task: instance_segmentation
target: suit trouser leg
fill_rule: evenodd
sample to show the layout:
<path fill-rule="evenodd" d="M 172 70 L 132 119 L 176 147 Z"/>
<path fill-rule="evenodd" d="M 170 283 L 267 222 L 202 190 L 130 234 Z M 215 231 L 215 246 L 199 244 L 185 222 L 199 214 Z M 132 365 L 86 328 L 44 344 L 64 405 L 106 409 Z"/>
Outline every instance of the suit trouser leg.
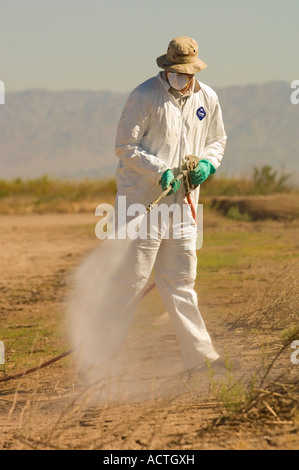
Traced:
<path fill-rule="evenodd" d="M 187 370 L 202 364 L 206 358 L 212 361 L 216 360 L 219 356 L 216 352 L 212 344 L 211 339 L 207 331 L 202 317 L 198 308 L 197 294 L 194 290 L 194 286 L 196 275 L 197 259 L 194 239 L 163 239 L 157 255 L 155 267 L 155 276 L 156 284 L 172 322 L 175 331 L 180 343 L 182 357 L 185 369 Z"/>

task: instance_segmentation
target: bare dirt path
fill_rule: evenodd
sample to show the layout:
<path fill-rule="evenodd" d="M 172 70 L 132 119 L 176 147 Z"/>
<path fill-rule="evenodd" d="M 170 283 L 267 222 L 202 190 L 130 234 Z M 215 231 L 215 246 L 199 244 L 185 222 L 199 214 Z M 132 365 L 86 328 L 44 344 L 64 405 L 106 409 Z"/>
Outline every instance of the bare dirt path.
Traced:
<path fill-rule="evenodd" d="M 118 384 L 117 396 L 122 398 L 121 402 L 111 401 L 107 404 L 90 402 L 89 397 L 77 380 L 75 359 L 71 356 L 39 372 L 19 380 L 0 384 L 0 446 L 6 449 L 54 448 L 141 449 L 243 449 L 298 448 L 298 417 L 286 420 L 279 418 L 279 410 L 271 409 L 269 421 L 259 426 L 238 421 L 220 422 L 225 414 L 222 401 L 216 396 L 211 376 L 201 375 L 189 381 L 176 376 L 181 369 L 179 346 L 157 291 L 153 291 L 140 305 L 124 348 L 125 354 L 135 365 L 133 380 L 126 387 L 123 379 Z M 98 242 L 94 234 L 96 219 L 92 214 L 44 214 L 20 216 L 0 216 L 1 235 L 0 324 L 0 338 L 6 345 L 6 373 L 10 374 L 38 364 L 69 348 L 67 333 L 64 323 L 68 277 L 86 253 L 95 248 Z M 238 315 L 263 298 L 266 288 L 276 280 L 277 275 L 292 266 L 298 245 L 299 226 L 297 221 L 289 222 L 268 221 L 260 222 L 235 222 L 208 210 L 204 220 L 204 245 L 199 254 L 198 278 L 196 288 L 202 313 L 217 350 L 223 355 L 240 358 L 242 368 L 233 377 L 234 381 L 241 378 L 246 385 L 265 359 L 274 354 L 281 345 L 279 328 L 266 330 L 259 327 L 232 327 L 231 323 Z M 274 373 L 284 371 L 290 364 L 290 348 L 273 367 Z M 152 376 L 158 377 L 150 390 L 148 385 Z M 293 366 L 291 374 L 298 375 L 298 366 Z M 296 266 L 291 272 L 296 276 Z M 232 379 L 228 373 L 225 381 Z M 240 389 L 238 399 L 243 397 Z"/>

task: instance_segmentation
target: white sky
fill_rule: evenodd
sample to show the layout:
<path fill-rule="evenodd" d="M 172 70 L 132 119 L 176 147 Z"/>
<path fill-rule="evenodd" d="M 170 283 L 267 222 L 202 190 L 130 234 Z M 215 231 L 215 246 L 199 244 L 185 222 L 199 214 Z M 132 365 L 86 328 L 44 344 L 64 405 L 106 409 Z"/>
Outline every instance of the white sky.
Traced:
<path fill-rule="evenodd" d="M 192 36 L 199 44 L 200 57 L 208 64 L 208 68 L 196 77 L 202 81 L 216 87 L 239 84 L 260 83 L 276 80 L 292 81 L 299 78 L 298 52 L 299 36 L 299 0 L 133 0 L 0 0 L 0 80 L 4 81 L 7 92 L 32 88 L 44 88 L 52 90 L 78 89 L 128 92 L 139 83 L 158 73 L 156 57 L 166 52 L 169 41 L 178 35 Z"/>

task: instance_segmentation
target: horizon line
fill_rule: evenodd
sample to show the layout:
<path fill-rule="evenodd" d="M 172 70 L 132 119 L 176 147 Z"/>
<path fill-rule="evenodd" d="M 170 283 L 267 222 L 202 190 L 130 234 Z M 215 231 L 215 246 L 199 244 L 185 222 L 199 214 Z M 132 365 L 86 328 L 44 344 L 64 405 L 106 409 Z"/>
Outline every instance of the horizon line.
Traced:
<path fill-rule="evenodd" d="M 3 82 L 5 85 L 6 90 L 6 94 L 21 93 L 35 91 L 43 91 L 53 93 L 58 92 L 56 93 L 71 92 L 81 92 L 100 93 L 104 93 L 127 94 L 133 90 L 124 91 L 120 91 L 105 89 L 99 89 L 77 88 L 73 88 L 53 89 L 45 87 L 39 86 L 41 87 L 31 87 L 22 89 L 12 90 L 8 90 L 4 80 Z M 286 80 L 281 79 L 281 80 L 276 79 L 276 80 L 267 81 L 261 82 L 249 82 L 245 84 L 219 85 L 208 85 L 214 88 L 220 89 L 231 88 L 238 88 L 252 86 L 258 86 L 277 83 L 282 83 L 286 84 L 290 83 Z M 200 83 L 206 83 L 202 81 L 198 80 Z"/>

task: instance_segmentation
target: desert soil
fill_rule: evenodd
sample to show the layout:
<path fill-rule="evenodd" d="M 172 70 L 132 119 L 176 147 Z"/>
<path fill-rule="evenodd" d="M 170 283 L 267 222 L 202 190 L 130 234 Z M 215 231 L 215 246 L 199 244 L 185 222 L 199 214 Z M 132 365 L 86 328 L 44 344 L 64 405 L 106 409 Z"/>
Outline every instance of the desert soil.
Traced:
<path fill-rule="evenodd" d="M 298 428 L 298 414 L 287 418 L 279 416 L 279 410 L 271 410 L 266 420 L 247 421 L 237 414 L 234 419 L 223 419 L 231 413 L 216 395 L 214 386 L 229 378 L 200 374 L 189 379 L 179 374 L 182 370 L 178 343 L 156 288 L 140 304 L 124 348 L 124 356 L 137 367 L 128 387 L 122 377 L 117 386 L 117 392 L 104 402 L 91 397 L 78 379 L 75 359 L 72 354 L 50 366 L 20 379 L 0 383 L 0 447 L 7 449 L 258 449 L 294 449 L 299 447 Z M 78 214 L 6 215 L 0 216 L 1 238 L 0 325 L 1 336 L 6 348 L 5 372 L 0 372 L 0 378 L 38 364 L 68 349 L 70 345 L 64 319 L 67 302 L 66 297 L 70 275 L 86 254 L 93 250 L 99 243 L 94 234 L 96 219 L 92 213 Z M 263 328 L 232 323 L 246 310 L 264 298 L 264 292 L 279 275 L 290 269 L 296 274 L 295 256 L 299 238 L 299 221 L 295 220 L 243 222 L 230 220 L 209 209 L 204 215 L 204 244 L 198 255 L 199 261 L 196 288 L 199 295 L 200 309 L 217 351 L 222 355 L 240 360 L 241 368 L 232 373 L 234 382 L 238 379 L 246 386 L 256 371 L 259 378 L 263 373 L 262 361 L 269 361 L 281 346 L 280 328 Z M 291 349 L 288 348 L 273 367 L 273 377 L 290 367 L 290 375 L 297 375 L 299 366 L 290 364 Z"/>

